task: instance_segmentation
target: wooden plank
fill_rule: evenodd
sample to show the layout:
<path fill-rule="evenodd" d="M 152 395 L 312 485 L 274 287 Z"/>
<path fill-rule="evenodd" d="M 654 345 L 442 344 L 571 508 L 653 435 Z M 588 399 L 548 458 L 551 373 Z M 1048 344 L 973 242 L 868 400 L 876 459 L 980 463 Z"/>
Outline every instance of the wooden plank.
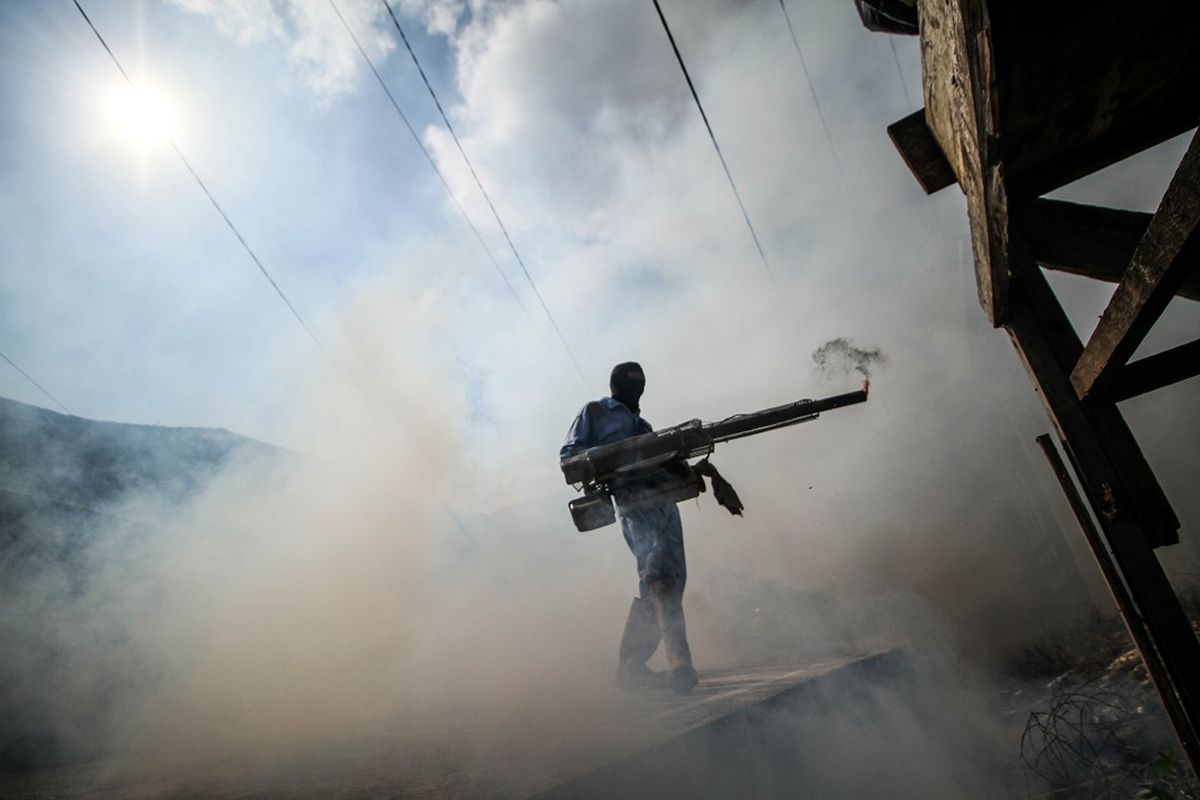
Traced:
<path fill-rule="evenodd" d="M 978 299 L 991 324 L 1000 326 L 1007 312 L 1007 189 L 997 147 L 999 103 L 996 87 L 987 11 L 984 0 L 918 0 L 926 121 L 956 175 L 967 200 L 975 264 Z"/>
<path fill-rule="evenodd" d="M 1118 374 L 1106 399 L 1116 402 L 1146 393 L 1200 374 L 1200 339 L 1126 365 Z"/>
<path fill-rule="evenodd" d="M 1193 128 L 1200 119 L 1200 47 L 1200 4 L 1190 0 L 1164 0 L 1154 3 L 1131 3 L 1126 0 L 1090 0 L 1084 14 L 1072 3 L 1040 3 L 1033 0 L 992 0 L 988 5 L 992 45 L 996 56 L 998 81 L 1002 89 L 1001 146 L 1008 171 L 1010 193 L 1035 197 Z"/>
<path fill-rule="evenodd" d="M 546 797 L 662 798 L 821 797 L 839 773 L 836 763 L 815 775 L 796 768 L 797 759 L 815 759 L 822 750 L 810 737 L 832 718 L 850 723 L 860 707 L 846 708 L 841 699 L 894 690 L 914 668 L 904 650 L 888 649 L 789 664 L 701 671 L 701 682 L 694 694 L 682 698 L 666 691 L 624 692 L 584 679 L 585 690 L 525 703 L 519 715 L 481 715 L 458 703 L 418 703 L 419 708 L 380 707 L 370 719 L 340 718 L 315 731 L 276 726 L 272 735 L 258 735 L 249 749 L 230 736 L 226 747 L 196 748 L 186 740 L 143 742 L 143 749 L 123 748 L 121 756 L 33 770 L 0 772 L 0 796 L 8 800 L 46 800 L 50 798 L 173 798 L 325 800 L 329 798 L 433 798 L 480 799 Z M 610 791 L 576 792 L 560 787 L 601 772 L 622 781 Z M 626 782 L 630 761 L 658 765 L 655 792 L 647 782 Z M 864 734 L 875 749 L 886 750 L 888 743 L 878 731 Z M 665 748 L 677 757 L 655 759 Z"/>
<path fill-rule="evenodd" d="M 806 798 L 828 796 L 831 779 L 840 787 L 846 784 L 845 774 L 836 765 L 831 772 L 812 763 L 823 756 L 813 737 L 862 713 L 846 698 L 869 697 L 881 692 L 900 693 L 912 667 L 903 651 L 895 650 L 855 662 L 796 684 L 770 697 L 744 706 L 720 718 L 651 747 L 632 749 L 629 754 L 537 794 L 526 795 L 531 800 L 582 800 L 586 798 L 683 798 L 706 800 L 721 798 Z M 866 747 L 889 747 L 891 743 L 862 731 L 858 732 Z M 911 773 L 904 789 L 912 789 Z M 704 700 L 692 699 L 687 701 L 694 706 Z"/>
<path fill-rule="evenodd" d="M 1139 243 L 1146 232 L 1153 214 L 1094 206 L 1036 197 L 1015 205 L 1012 210 L 1013 217 L 1036 261 L 1045 268 L 1114 283 L 1120 283 Z M 1194 273 L 1186 278 L 1176 295 L 1200 301 L 1200 273 Z"/>
<path fill-rule="evenodd" d="M 1113 403 L 1095 403 L 1084 407 L 1085 416 L 1091 430 L 1106 444 L 1105 453 L 1124 486 L 1123 497 L 1134 508 L 1147 531 L 1152 547 L 1168 546 L 1178 542 L 1179 521 L 1120 412 Z M 1058 370 L 1069 385 L 1069 370 L 1077 361 L 1082 350 L 1082 343 L 1044 277 L 1023 246 L 1023 241 L 1018 239 L 1016 248 L 1018 256 L 1014 261 L 1014 272 L 1023 272 L 1026 291 L 1036 302 L 1034 306 Z M 1034 381 L 1040 392 L 1046 390 Z"/>
<path fill-rule="evenodd" d="M 966 153 L 978 153 L 978 142 L 962 142 L 963 137 L 975 137 L 974 107 L 964 87 L 968 60 L 963 52 L 965 36 L 962 31 L 962 17 L 955 5 L 944 0 L 918 0 L 925 120 L 965 191 L 964 177 L 968 172 L 964 159 Z M 973 122 L 965 125 L 967 119 Z"/>
<path fill-rule="evenodd" d="M 986 45 L 1000 94 L 992 98 L 995 139 L 972 140 L 965 130 L 955 128 L 972 82 L 969 35 L 958 30 L 964 18 L 979 19 L 979 4 L 952 0 L 919 0 L 926 117 L 961 183 L 969 162 L 969 154 L 981 145 L 997 154 L 982 163 L 1002 157 L 1008 171 L 1009 193 L 1036 197 L 1194 128 L 1200 118 L 1200 51 L 1193 45 L 1200 33 L 1200 3 L 1176 0 L 1145 6 L 1121 0 L 1095 0 L 1083 15 L 1071 4 L 1048 4 L 1022 0 L 986 4 Z"/>
<path fill-rule="evenodd" d="M 1106 403 L 1089 409 L 1089 418 L 1097 434 L 1107 445 L 1108 455 L 1127 489 L 1126 500 L 1133 507 L 1137 508 L 1139 516 L 1149 533 L 1152 546 L 1161 547 L 1177 544 L 1179 540 L 1179 520 L 1124 419 L 1114 404 Z"/>
<path fill-rule="evenodd" d="M 1200 645 L 1152 549 L 1152 535 L 1131 499 L 1133 495 L 1108 456 L 1113 444 L 1094 423 L 1093 412 L 1077 398 L 1061 357 L 1079 344 L 1062 310 L 1033 261 L 1021 250 L 1014 265 L 1013 292 L 1007 329 L 1066 448 L 1102 530 L 1105 547 L 1094 551 L 1098 558 L 1111 558 L 1112 566 L 1128 590 L 1135 613 L 1129 625 L 1144 625 L 1150 643 L 1144 659 L 1161 658 L 1163 672 L 1151 675 L 1193 770 L 1200 768 Z"/>
<path fill-rule="evenodd" d="M 1102 537 L 1092 520 L 1085 502 L 1073 483 L 1068 470 L 1057 450 L 1050 434 L 1042 434 L 1035 438 L 1052 470 L 1086 540 L 1123 617 L 1128 620 L 1138 619 L 1137 611 L 1120 576 L 1110 558 L 1100 556 L 1107 548 Z M 1139 637 L 1146 632 L 1139 624 L 1137 633 L 1130 631 L 1135 640 L 1141 644 Z"/>
<path fill-rule="evenodd" d="M 1115 602 L 1130 635 L 1156 685 L 1169 685 L 1171 681 L 1168 669 L 1155 646 L 1151 631 L 1147 628 L 1117 566 L 1111 558 L 1101 532 L 1095 526 L 1084 500 L 1077 489 L 1049 434 L 1042 434 L 1036 438 L 1064 494 Z"/>
<path fill-rule="evenodd" d="M 925 113 L 923 108 L 887 126 L 887 133 L 904 161 L 925 192 L 929 194 L 956 183 L 957 179 L 953 169 L 925 120 Z"/>
<path fill-rule="evenodd" d="M 1200 133 L 1193 139 L 1131 261 L 1128 269 L 1071 374 L 1071 380 L 1081 400 L 1104 394 L 1191 271 L 1200 261 Z"/>
<path fill-rule="evenodd" d="M 1030 196 L 1048 193 L 1189 131 L 1196 127 L 1196 111 L 1183 103 L 1169 105 L 1155 114 L 1142 117 L 1138 124 L 1127 124 L 1102 136 L 1085 142 L 1074 148 L 1050 155 L 1040 154 L 1037 163 L 1025 163 L 1025 158 L 1013 165 L 1016 177 L 1009 183 L 1013 190 Z"/>

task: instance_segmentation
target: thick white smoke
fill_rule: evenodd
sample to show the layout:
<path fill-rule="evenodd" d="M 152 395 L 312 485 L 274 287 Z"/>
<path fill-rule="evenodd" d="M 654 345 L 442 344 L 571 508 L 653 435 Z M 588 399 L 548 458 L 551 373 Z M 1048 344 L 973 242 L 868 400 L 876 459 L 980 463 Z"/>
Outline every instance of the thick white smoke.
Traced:
<path fill-rule="evenodd" d="M 676 25 L 776 273 L 763 272 L 652 12 L 643 4 L 492 4 L 457 28 L 443 18 L 460 98 L 450 111 L 584 370 L 583 387 L 517 270 L 504 261 L 536 323 L 530 324 L 495 285 L 472 241 L 419 245 L 400 227 L 364 234 L 356 281 L 316 319 L 338 366 L 327 367 L 305 349 L 265 374 L 284 387 L 269 429 L 301 454 L 292 462 L 235 466 L 185 509 L 138 497 L 117 512 L 145 520 L 152 533 L 96 536 L 91 579 L 78 597 L 49 582 L 33 586 L 13 620 L 53 627 L 67 658 L 62 695 L 45 699 L 56 728 L 84 751 L 87 737 L 136 762 L 238 756 L 269 776 L 284 752 L 330 752 L 370 730 L 395 732 L 397 762 L 446 757 L 448 771 L 528 789 L 551 739 L 586 741 L 591 711 L 619 701 L 611 684 L 619 628 L 636 583 L 631 559 L 615 528 L 584 537 L 572 531 L 555 454 L 579 405 L 602 394 L 611 364 L 636 358 L 648 371 L 643 413 L 658 427 L 856 389 L 858 378 L 812 374 L 811 353 L 829 340 L 874 342 L 890 357 L 867 402 L 805 425 L 725 446 L 713 457 L 747 504 L 745 519 L 732 519 L 706 497 L 683 507 L 690 575 L 685 603 L 698 666 L 765 663 L 900 642 L 914 654 L 927 690 L 916 706 L 888 702 L 890 724 L 872 729 L 849 707 L 815 783 L 832 788 L 861 753 L 883 769 L 873 787 L 883 793 L 906 767 L 886 752 L 887 736 L 903 737 L 905 754 L 938 753 L 990 769 L 1009 756 L 996 741 L 965 656 L 988 662 L 1055 628 L 1085 596 L 1060 535 L 1074 535 L 1050 477 L 1029 444 L 1048 425 L 1007 340 L 982 324 L 959 240 L 965 224 L 957 197 L 923 198 L 888 144 L 882 128 L 906 113 L 886 44 L 859 29 L 850 8 L 810 9 L 809 61 L 848 174 L 831 164 L 774 5 L 711 4 Z M 489 216 L 447 134 L 433 126 L 424 136 L 476 220 Z M 78 711 L 96 696 L 110 697 L 101 734 L 84 732 Z M 1176 461 L 1165 480 L 1186 490 L 1189 463 Z M 929 785 L 946 795 L 962 775 L 948 770 Z"/>

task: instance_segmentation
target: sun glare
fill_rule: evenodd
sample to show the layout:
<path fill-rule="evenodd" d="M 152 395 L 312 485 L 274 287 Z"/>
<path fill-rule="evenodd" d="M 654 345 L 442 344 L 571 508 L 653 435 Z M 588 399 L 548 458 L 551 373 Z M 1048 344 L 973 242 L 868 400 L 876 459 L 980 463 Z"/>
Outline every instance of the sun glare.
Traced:
<path fill-rule="evenodd" d="M 116 137 L 140 148 L 164 142 L 173 135 L 176 118 L 174 111 L 165 97 L 158 93 L 144 88 L 136 90 L 128 86 L 124 86 L 113 92 L 109 99 L 108 110 L 110 128 Z"/>

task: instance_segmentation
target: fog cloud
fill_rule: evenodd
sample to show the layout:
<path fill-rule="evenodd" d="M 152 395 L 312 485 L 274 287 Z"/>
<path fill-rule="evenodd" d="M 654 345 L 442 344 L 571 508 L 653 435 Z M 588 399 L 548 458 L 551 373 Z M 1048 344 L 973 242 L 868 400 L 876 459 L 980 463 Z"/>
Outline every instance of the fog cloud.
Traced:
<path fill-rule="evenodd" d="M 455 90 L 443 98 L 531 273 L 585 369 L 583 388 L 542 316 L 527 324 L 426 172 L 399 172 L 390 110 L 350 91 L 364 68 L 324 2 L 274 4 L 251 12 L 235 4 L 186 0 L 237 42 L 283 49 L 336 133 L 308 148 L 288 149 L 303 116 L 288 113 L 246 164 L 223 164 L 245 194 L 234 208 L 315 308 L 311 317 L 344 370 L 326 370 L 290 320 L 242 329 L 229 321 L 268 318 L 255 283 L 178 287 L 180 297 L 205 296 L 219 346 L 199 329 L 173 349 L 153 350 L 154 380 L 115 379 L 131 341 L 147 349 L 183 322 L 138 316 L 166 305 L 159 296 L 114 320 L 109 307 L 90 312 L 116 328 L 84 361 L 86 378 L 68 386 L 112 398 L 105 416 L 131 417 L 143 387 L 179 386 L 179 407 L 214 414 L 213 408 L 306 455 L 299 464 L 234 466 L 183 508 L 135 497 L 114 511 L 144 522 L 137 531 L 96 530 L 83 590 L 67 589 L 60 574 L 24 586 L 7 631 L 53 647 L 62 670 L 52 672 L 60 694 L 31 681 L 59 733 L 84 730 L 81 719 L 103 719 L 108 751 L 143 759 L 240 753 L 263 771 L 280 764 L 278 751 L 353 739 L 368 730 L 396 735 L 395 760 L 438 764 L 429 752 L 452 752 L 455 774 L 504 774 L 527 789 L 539 743 L 523 736 L 585 737 L 590 712 L 618 701 L 611 685 L 619 629 L 636 581 L 630 555 L 612 527 L 587 536 L 574 533 L 566 510 L 571 495 L 554 456 L 576 410 L 604 392 L 612 363 L 636 358 L 647 371 L 644 413 L 657 426 L 717 418 L 814 395 L 810 375 L 831 381 L 871 372 L 871 401 L 822 415 L 819 421 L 722 446 L 714 456 L 747 505 L 745 518 L 732 519 L 705 497 L 682 506 L 690 566 L 686 605 L 701 674 L 714 667 L 817 656 L 901 642 L 916 654 L 924 687 L 952 684 L 966 689 L 920 695 L 930 703 L 882 703 L 895 711 L 887 730 L 957 760 L 959 740 L 983 763 L 1000 758 L 967 660 L 990 663 L 1071 617 L 1086 597 L 1061 534 L 1076 535 L 1031 442 L 1048 424 L 1005 338 L 983 324 L 961 248 L 964 213 L 955 189 L 927 199 L 895 156 L 883 127 L 910 112 L 902 98 L 888 42 L 862 31 L 849 4 L 813 6 L 796 15 L 816 88 L 847 175 L 837 174 L 774 4 L 707 3 L 672 15 L 682 47 L 778 278 L 772 284 L 762 269 L 652 9 L 641 3 L 429 3 L 399 5 L 444 39 Z M 139 236 L 146 229 L 173 230 L 170 251 L 198 259 L 181 274 L 240 270 L 241 254 L 207 249 L 217 235 L 164 222 L 151 202 L 132 215 Z M 433 154 L 498 254 L 504 243 L 455 148 L 439 125 L 422 132 Z M 341 2 L 371 55 L 394 67 L 397 53 L 379 3 Z M 864 749 L 885 759 L 862 716 L 837 720 L 840 768 Z M 930 698 L 949 697 L 971 731 L 949 726 Z M 60 276 L 74 309 L 92 271 Z M 529 309 L 539 308 L 515 263 L 501 260 Z M 1183 488 L 1194 465 L 1176 461 L 1163 481 Z M 344 225 L 330 225 L 320 200 L 338 201 Z M 109 707 L 88 718 L 86 698 L 109 697 Z M 19 661 L 21 675 L 37 676 L 37 660 Z M 911 71 L 917 52 L 898 45 Z"/>

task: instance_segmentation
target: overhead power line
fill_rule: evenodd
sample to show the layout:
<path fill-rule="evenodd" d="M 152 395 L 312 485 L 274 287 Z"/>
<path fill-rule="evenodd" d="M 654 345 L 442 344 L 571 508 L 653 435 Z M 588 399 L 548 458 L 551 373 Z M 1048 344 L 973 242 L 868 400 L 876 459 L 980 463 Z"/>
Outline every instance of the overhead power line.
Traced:
<path fill-rule="evenodd" d="M 199 186 L 212 205 L 279 297 L 327 360 L 332 364 L 336 364 L 316 334 L 292 303 L 259 258 L 193 167 L 173 138 L 167 137 L 168 142 L 186 169 Z M 138 92 L 137 86 L 123 67 L 115 54 L 77 0 L 72 1 L 109 56 L 122 76 L 134 92 Z"/>
<path fill-rule="evenodd" d="M 517 249 L 490 196 L 477 173 L 443 107 L 388 0 L 382 0 L 397 31 L 459 152 L 505 239 L 516 261 L 549 320 L 577 372 L 586 385 L 587 381 L 573 353 Z"/>
<path fill-rule="evenodd" d="M 835 165 L 835 166 L 844 185 L 846 181 L 846 176 L 835 146 L 826 120 L 798 40 L 785 0 L 778 0 L 785 18 L 792 42 L 802 69 L 803 74 L 810 90 L 810 94 Z"/>
<path fill-rule="evenodd" d="M 342 25 L 358 50 L 408 131 L 421 150 L 425 158 L 447 192 L 453 203 L 485 252 L 496 271 L 528 319 L 532 320 L 513 285 L 501 268 L 497 260 L 434 160 L 381 76 L 348 24 L 334 0 L 329 0 L 331 6 Z"/>
<path fill-rule="evenodd" d="M 519 297 L 499 266 L 484 240 L 450 186 L 448 181 L 419 136 L 375 65 L 348 24 L 334 0 L 329 0 L 330 5 L 366 63 L 395 111 L 418 146 L 432 169 L 475 235 L 487 252 L 498 272 L 520 304 Z M 587 385 L 586 379 L 577 359 L 567 342 L 557 322 L 542 296 L 502 223 L 500 223 L 501 230 L 524 275 L 551 324 L 554 331 L 580 379 Z M 484 196 L 494 215 L 496 211 L 485 191 Z M 387 9 L 398 29 L 399 25 L 389 5 Z M 402 38 L 407 48 L 408 43 L 401 30 Z M 422 78 L 429 84 L 422 69 Z M 457 145 L 459 139 L 451 132 Z M 471 168 L 472 176 L 476 172 Z M 440 112 L 442 107 L 437 103 Z"/>
<path fill-rule="evenodd" d="M 730 170 L 716 138 L 680 51 L 658 0 L 652 0 L 698 110 L 701 116 L 742 214 L 743 218 L 753 240 L 764 267 L 769 275 L 773 275 L 766 256 Z"/>
<path fill-rule="evenodd" d="M 894 35 L 887 35 L 888 40 L 905 100 L 908 108 L 912 108 L 913 104 L 905 79 L 896 47 Z"/>
<path fill-rule="evenodd" d="M 68 409 L 53 395 L 7 356 L 2 352 L 0 352 L 0 358 L 7 362 L 10 366 L 56 405 L 65 413 L 69 415 L 74 416 L 72 412 Z"/>
<path fill-rule="evenodd" d="M 906 104 L 906 110 L 911 110 L 914 105 L 908 87 L 895 43 L 896 35 L 886 35 L 891 51 L 898 78 Z M 933 229 L 934 236 L 938 235 L 939 231 L 945 227 L 942 214 L 936 201 L 926 204 L 936 224 Z"/>

